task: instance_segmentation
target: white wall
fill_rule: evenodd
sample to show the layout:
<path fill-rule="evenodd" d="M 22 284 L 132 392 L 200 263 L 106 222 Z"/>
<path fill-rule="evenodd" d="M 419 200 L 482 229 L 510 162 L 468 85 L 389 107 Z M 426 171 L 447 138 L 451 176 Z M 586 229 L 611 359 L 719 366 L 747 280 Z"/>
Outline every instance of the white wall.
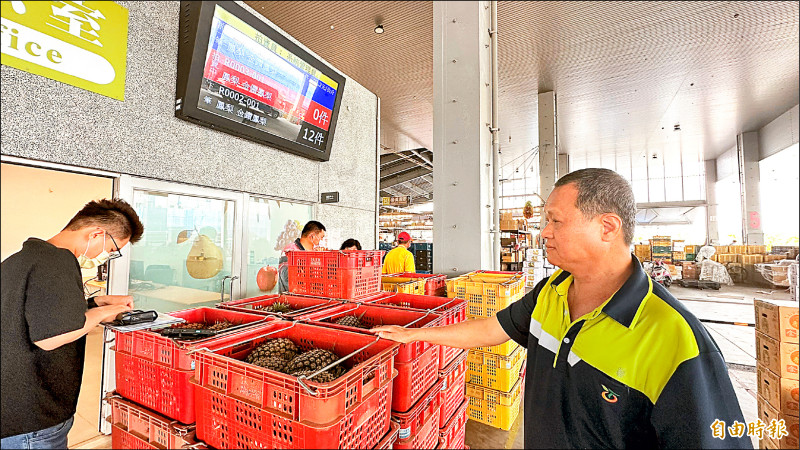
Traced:
<path fill-rule="evenodd" d="M 69 221 L 88 201 L 111 197 L 113 193 L 113 180 L 108 178 L 64 172 L 3 163 L 0 167 L 0 227 L 2 234 L 0 241 L 0 259 L 4 260 L 21 249 L 22 243 L 30 237 L 36 237 L 46 240 L 61 231 Z"/>
<path fill-rule="evenodd" d="M 798 142 L 798 136 L 800 133 L 800 125 L 798 125 L 798 117 L 800 114 L 800 104 L 795 106 L 759 130 L 759 147 L 760 159 L 762 160 L 783 150 Z"/>

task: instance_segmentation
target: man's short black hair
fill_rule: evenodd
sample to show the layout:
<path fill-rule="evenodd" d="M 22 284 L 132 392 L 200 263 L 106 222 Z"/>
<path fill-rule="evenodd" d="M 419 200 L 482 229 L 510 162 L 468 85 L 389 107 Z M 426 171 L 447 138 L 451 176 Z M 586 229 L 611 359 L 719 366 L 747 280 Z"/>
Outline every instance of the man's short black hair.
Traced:
<path fill-rule="evenodd" d="M 586 219 L 591 219 L 601 214 L 610 213 L 618 215 L 622 221 L 622 228 L 626 245 L 632 244 L 636 222 L 635 218 L 637 209 L 633 191 L 630 184 L 619 174 L 609 169 L 601 168 L 588 168 L 575 171 L 563 176 L 555 183 L 555 187 L 560 187 L 569 184 L 574 183 L 578 191 L 578 195 L 575 206 L 579 209 Z"/>
<path fill-rule="evenodd" d="M 321 223 L 313 220 L 306 223 L 302 230 L 301 235 L 303 237 L 305 237 L 312 233 L 320 231 L 326 231 L 325 226 Z"/>
<path fill-rule="evenodd" d="M 69 222 L 63 230 L 78 230 L 91 226 L 98 226 L 104 228 L 107 233 L 118 239 L 128 238 L 131 244 L 138 242 L 143 234 L 144 228 L 136 212 L 124 199 L 103 199 L 87 203 Z"/>
<path fill-rule="evenodd" d="M 340 248 L 340 250 L 345 250 L 343 249 L 355 246 L 358 250 L 362 250 L 362 247 L 359 241 L 355 239 L 351 238 L 343 242 Z"/>

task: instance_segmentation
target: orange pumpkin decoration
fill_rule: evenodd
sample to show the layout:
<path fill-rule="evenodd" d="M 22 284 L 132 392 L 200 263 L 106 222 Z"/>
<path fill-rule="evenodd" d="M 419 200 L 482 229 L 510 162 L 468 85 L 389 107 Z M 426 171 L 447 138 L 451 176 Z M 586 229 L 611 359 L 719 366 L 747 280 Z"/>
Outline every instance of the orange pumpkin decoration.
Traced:
<path fill-rule="evenodd" d="M 277 283 L 277 278 L 278 274 L 276 268 L 271 266 L 267 266 L 260 268 L 258 272 L 257 271 L 256 282 L 258 287 L 261 291 L 268 292 L 272 290 Z"/>

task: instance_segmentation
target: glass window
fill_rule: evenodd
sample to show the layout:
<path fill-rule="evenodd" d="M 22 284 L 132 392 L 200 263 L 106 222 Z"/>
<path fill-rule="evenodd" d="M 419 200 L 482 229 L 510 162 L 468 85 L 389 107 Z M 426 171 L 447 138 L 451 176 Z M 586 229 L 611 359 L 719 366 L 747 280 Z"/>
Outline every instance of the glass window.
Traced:
<path fill-rule="evenodd" d="M 145 231 L 140 242 L 130 247 L 129 292 L 133 297 L 137 309 L 153 309 L 164 312 L 201 306 L 212 306 L 221 301 L 222 279 L 231 274 L 234 232 L 234 201 L 136 189 L 133 193 L 133 206 L 145 226 Z M 229 291 L 225 292 L 225 298 L 229 299 Z"/>
<path fill-rule="evenodd" d="M 243 287 L 242 298 L 253 297 L 277 292 L 277 276 L 279 265 L 278 261 L 283 248 L 299 237 L 303 226 L 312 218 L 312 205 L 285 202 L 251 196 L 249 200 L 245 233 L 247 241 L 247 256 Z M 329 242 L 329 248 L 338 249 L 342 242 Z M 259 272 L 263 267 L 264 271 L 259 280 Z"/>
<path fill-rule="evenodd" d="M 761 223 L 764 234 L 764 243 L 768 245 L 799 245 L 798 232 L 800 226 L 800 181 L 797 168 L 800 164 L 800 158 L 798 154 L 798 143 L 762 160 L 759 165 L 760 173 Z"/>
<path fill-rule="evenodd" d="M 717 181 L 715 188 L 717 204 L 716 213 L 716 219 L 719 237 L 719 241 L 721 245 L 729 245 L 734 239 L 738 242 L 743 242 L 742 235 L 742 225 L 741 202 L 739 175 L 738 172 Z"/>

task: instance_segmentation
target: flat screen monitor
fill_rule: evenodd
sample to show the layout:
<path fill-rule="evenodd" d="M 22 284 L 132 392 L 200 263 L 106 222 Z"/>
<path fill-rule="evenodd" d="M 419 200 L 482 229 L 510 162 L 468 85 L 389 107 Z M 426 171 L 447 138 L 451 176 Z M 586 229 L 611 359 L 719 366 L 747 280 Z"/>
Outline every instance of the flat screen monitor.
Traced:
<path fill-rule="evenodd" d="M 325 161 L 329 158 L 345 81 L 344 77 L 292 42 L 273 28 L 240 6 L 230 1 L 181 1 L 180 26 L 175 113 L 177 117 L 308 158 Z"/>

